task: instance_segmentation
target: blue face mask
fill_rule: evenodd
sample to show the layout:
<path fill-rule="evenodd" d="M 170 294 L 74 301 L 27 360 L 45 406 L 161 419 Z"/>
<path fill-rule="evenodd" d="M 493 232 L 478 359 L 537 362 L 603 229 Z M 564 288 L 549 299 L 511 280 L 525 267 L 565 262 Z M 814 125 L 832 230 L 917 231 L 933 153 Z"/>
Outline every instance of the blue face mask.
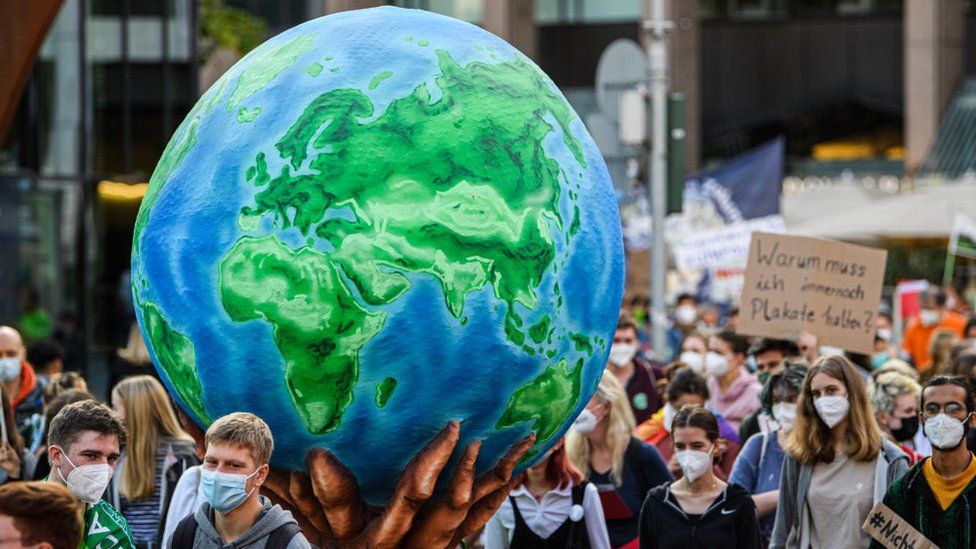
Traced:
<path fill-rule="evenodd" d="M 222 514 L 229 512 L 236 508 L 249 498 L 253 492 L 254 488 L 249 492 L 245 491 L 247 480 L 256 474 L 260 467 L 249 475 L 226 473 L 202 469 L 200 480 L 204 497 L 211 507 Z"/>

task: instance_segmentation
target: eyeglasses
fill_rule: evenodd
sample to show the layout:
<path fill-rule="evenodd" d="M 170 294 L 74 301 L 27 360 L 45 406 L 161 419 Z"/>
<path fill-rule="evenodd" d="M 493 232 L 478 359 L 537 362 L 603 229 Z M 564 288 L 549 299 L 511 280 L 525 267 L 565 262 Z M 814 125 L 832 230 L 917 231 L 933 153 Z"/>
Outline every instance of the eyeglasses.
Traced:
<path fill-rule="evenodd" d="M 923 410 L 923 415 L 926 417 L 933 417 L 942 412 L 949 416 L 958 417 L 966 416 L 966 409 L 964 405 L 958 403 L 952 402 L 945 404 L 944 407 L 937 403 L 933 402 L 929 402 L 924 405 Z"/>

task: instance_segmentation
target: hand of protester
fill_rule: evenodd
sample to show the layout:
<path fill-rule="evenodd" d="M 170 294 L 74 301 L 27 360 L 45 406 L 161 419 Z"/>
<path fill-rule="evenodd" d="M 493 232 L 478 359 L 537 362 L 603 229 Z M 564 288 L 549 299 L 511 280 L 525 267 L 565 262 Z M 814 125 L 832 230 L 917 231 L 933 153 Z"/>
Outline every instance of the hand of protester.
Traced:
<path fill-rule="evenodd" d="M 7 442 L 5 450 L 5 458 L 0 463 L 0 468 L 7 472 L 9 478 L 16 479 L 20 479 L 21 475 L 21 461 L 20 457 L 12 446 Z"/>
<path fill-rule="evenodd" d="M 495 512 L 511 491 L 513 471 L 518 460 L 533 444 L 535 437 L 531 435 L 514 445 L 492 470 L 476 479 L 474 472 L 481 441 L 474 441 L 468 445 L 442 498 L 432 502 L 435 486 L 460 437 L 460 423 L 451 423 L 408 463 L 388 505 L 382 509 L 369 506 L 361 499 L 354 475 L 324 448 L 312 448 L 307 455 L 307 473 L 272 469 L 262 489 L 264 494 L 293 513 L 311 543 L 323 546 L 384 548 L 402 547 L 443 548 L 456 546 L 464 536 L 480 529 Z"/>

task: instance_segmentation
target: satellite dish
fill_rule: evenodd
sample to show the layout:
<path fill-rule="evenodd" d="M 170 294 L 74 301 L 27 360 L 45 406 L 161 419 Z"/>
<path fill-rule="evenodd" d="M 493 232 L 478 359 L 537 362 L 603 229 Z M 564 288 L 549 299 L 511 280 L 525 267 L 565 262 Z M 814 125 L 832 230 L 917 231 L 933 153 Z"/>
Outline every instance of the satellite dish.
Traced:
<path fill-rule="evenodd" d="M 617 122 L 619 118 L 619 96 L 622 91 L 629 90 L 647 81 L 647 64 L 644 52 L 638 43 L 629 39 L 617 39 L 606 48 L 599 59 L 596 72 L 596 95 L 597 103 L 601 111 L 613 121 Z"/>

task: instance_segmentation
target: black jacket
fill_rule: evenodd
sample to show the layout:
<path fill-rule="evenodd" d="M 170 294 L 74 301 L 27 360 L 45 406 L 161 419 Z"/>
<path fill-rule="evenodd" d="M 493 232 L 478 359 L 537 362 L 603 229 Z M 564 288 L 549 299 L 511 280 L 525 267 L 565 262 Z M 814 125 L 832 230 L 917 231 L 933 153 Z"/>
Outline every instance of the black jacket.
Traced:
<path fill-rule="evenodd" d="M 651 490 L 643 505 L 640 518 L 640 549 L 696 549 L 700 548 L 757 549 L 761 548 L 760 533 L 755 506 L 748 491 L 740 486 L 733 484 L 728 485 L 726 489 L 697 520 L 688 518 L 670 491 L 670 484 L 664 484 Z"/>

